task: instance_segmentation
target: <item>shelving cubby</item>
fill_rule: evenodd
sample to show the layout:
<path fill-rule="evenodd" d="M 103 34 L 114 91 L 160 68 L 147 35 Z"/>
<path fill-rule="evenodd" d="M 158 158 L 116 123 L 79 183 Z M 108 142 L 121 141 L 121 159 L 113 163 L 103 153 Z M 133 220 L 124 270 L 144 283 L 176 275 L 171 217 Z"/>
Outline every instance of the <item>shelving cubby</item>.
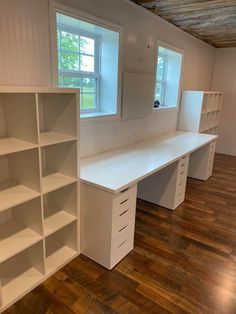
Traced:
<path fill-rule="evenodd" d="M 220 114 L 222 106 L 223 98 L 223 94 L 220 92 L 214 92 L 192 91 L 184 91 L 182 94 L 182 98 L 181 103 L 178 129 L 184 131 L 188 131 L 204 133 L 213 134 L 217 134 L 220 121 Z"/>
<path fill-rule="evenodd" d="M 37 147 L 38 142 L 37 131 L 36 108 L 36 101 L 35 94 L 31 93 L 27 94 L 28 93 L 4 93 L 0 95 L 0 156 L 3 155 L 14 152 L 22 151 L 33 148 Z"/>
<path fill-rule="evenodd" d="M 42 190 L 43 194 L 44 194 L 67 185 L 77 181 L 77 142 L 68 142 L 66 143 L 56 144 L 48 146 L 41 148 L 42 172 Z"/>
<path fill-rule="evenodd" d="M 0 94 L 0 313 L 45 280 L 49 276 L 79 254 L 80 215 L 78 198 L 79 188 L 79 89 L 8 87 L 0 87 Z"/>
<path fill-rule="evenodd" d="M 33 149 L 9 154 L 8 155 L 0 156 L 0 211 L 7 209 L 25 202 L 36 197 L 40 195 L 40 177 L 39 158 L 38 149 Z"/>
<path fill-rule="evenodd" d="M 4 211 L 0 212 L 0 263 L 4 262 L 8 259 L 41 240 L 42 240 L 43 231 L 42 228 L 42 219 L 41 202 L 40 197 L 32 200 L 25 203 Z"/>
<path fill-rule="evenodd" d="M 79 244 L 78 230 L 76 222 L 74 222 L 54 233 L 46 238 L 45 244 L 46 248 L 46 273 L 49 274 L 53 272 L 58 270 L 61 266 L 65 264 L 76 256 L 78 250 Z"/>
<path fill-rule="evenodd" d="M 73 94 L 39 94 L 38 97 L 39 110 L 40 132 L 40 145 L 45 146 L 60 143 L 76 140 L 77 136 L 76 115 L 76 99 Z"/>
<path fill-rule="evenodd" d="M 77 184 L 75 183 L 65 187 L 47 194 L 43 196 L 44 218 L 44 224 L 45 236 L 48 236 L 54 233 L 60 229 L 73 222 L 77 220 Z"/>
<path fill-rule="evenodd" d="M 0 265 L 1 291 L 1 298 L 2 302 L 1 306 L 1 311 L 2 311 L 15 302 L 35 287 L 42 281 L 45 272 L 44 267 L 44 262 L 43 243 L 42 241 L 25 250 L 1 264 Z"/>

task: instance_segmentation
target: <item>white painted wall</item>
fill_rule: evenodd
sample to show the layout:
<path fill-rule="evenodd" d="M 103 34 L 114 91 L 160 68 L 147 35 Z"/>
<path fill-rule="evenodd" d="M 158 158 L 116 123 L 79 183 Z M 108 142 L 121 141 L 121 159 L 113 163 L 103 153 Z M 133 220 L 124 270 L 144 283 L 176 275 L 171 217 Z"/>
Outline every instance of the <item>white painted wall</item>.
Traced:
<path fill-rule="evenodd" d="M 185 51 L 183 74 L 183 89 L 209 90 L 214 59 L 215 49 L 198 40 L 161 19 L 125 0 L 60 0 L 59 2 L 81 10 L 109 21 L 124 26 L 123 71 L 128 72 L 155 74 L 155 52 L 157 40 L 161 40 Z M 48 86 L 52 84 L 49 18 L 49 0 L 9 0 L 0 2 L 0 85 L 44 85 Z M 178 116 L 178 111 L 157 111 L 147 118 L 129 121 L 109 121 L 97 124 L 82 126 L 81 132 L 82 136 L 82 156 L 89 155 L 119 146 L 124 145 L 176 129 Z M 151 49 L 145 48 L 151 43 Z"/>
<path fill-rule="evenodd" d="M 218 90 L 223 91 L 224 95 L 224 100 L 222 112 L 221 116 L 219 138 L 217 148 L 217 152 L 231 155 L 236 156 L 236 48 L 227 48 L 225 49 L 217 49 L 216 56 L 212 87 L 213 90 Z"/>

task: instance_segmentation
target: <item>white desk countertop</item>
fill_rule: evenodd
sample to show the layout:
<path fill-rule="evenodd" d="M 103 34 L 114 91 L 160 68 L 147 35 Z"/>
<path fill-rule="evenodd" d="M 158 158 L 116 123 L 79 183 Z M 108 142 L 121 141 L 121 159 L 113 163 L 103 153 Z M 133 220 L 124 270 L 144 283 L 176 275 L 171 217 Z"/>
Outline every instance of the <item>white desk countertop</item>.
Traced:
<path fill-rule="evenodd" d="M 186 132 L 173 132 L 153 139 L 144 141 L 114 150 L 81 159 L 81 182 L 97 187 L 111 193 L 116 194 L 143 179 L 174 162 L 184 156 L 193 152 L 216 139 L 216 135 L 201 134 Z"/>

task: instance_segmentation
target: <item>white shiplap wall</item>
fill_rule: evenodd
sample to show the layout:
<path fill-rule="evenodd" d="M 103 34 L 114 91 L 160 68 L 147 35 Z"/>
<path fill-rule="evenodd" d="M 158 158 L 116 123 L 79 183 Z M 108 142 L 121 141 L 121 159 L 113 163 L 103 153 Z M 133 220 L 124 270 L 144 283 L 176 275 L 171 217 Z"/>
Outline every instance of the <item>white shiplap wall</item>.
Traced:
<path fill-rule="evenodd" d="M 60 0 L 61 3 L 86 12 L 122 26 L 124 30 L 123 63 L 122 72 L 131 72 L 153 74 L 155 70 L 155 52 L 157 40 L 162 40 L 185 51 L 183 74 L 183 89 L 201 89 L 206 90 L 210 88 L 211 76 L 213 65 L 215 49 L 203 43 L 157 17 L 125 0 Z M 49 0 L 0 0 L 0 85 L 35 85 L 48 86 L 52 84 L 49 16 Z M 110 121 L 81 127 L 82 156 L 88 155 L 121 146 L 176 129 L 178 116 L 178 111 L 159 111 L 146 118 L 130 121 Z M 147 44 L 151 44 L 151 48 L 147 49 Z"/>
<path fill-rule="evenodd" d="M 49 19 L 48 0 L 12 0 L 6 1 L 0 0 L 0 7 L 0 85 L 43 85 L 51 85 L 51 79 L 50 46 L 49 35 Z"/>

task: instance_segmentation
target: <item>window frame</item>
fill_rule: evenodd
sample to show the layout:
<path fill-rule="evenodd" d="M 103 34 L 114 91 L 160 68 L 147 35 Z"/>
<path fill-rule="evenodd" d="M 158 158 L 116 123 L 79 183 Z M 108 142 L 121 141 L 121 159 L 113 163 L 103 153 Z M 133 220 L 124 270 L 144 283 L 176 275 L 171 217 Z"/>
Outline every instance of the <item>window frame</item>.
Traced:
<path fill-rule="evenodd" d="M 95 47 L 94 56 L 94 72 L 89 72 L 78 70 L 60 70 L 58 66 L 58 76 L 62 75 L 63 76 L 80 77 L 81 79 L 86 78 L 92 78 L 96 80 L 96 93 L 86 93 L 87 94 L 95 94 L 96 96 L 96 104 L 95 108 L 91 109 L 81 109 L 80 107 L 80 113 L 82 114 L 99 112 L 100 110 L 100 87 L 99 89 L 100 83 L 100 36 L 97 36 L 89 32 L 79 30 L 73 27 L 66 25 L 58 23 L 57 24 L 57 31 L 64 31 L 68 33 L 76 35 L 80 37 L 84 37 L 89 38 L 94 40 Z M 93 56 L 88 54 L 82 53 L 78 52 L 74 54 L 78 54 L 78 56 L 82 55 Z M 85 93 L 83 93 L 83 87 L 80 88 L 81 92 L 81 95 Z M 58 49 L 58 45 L 57 48 L 57 52 L 62 49 Z M 68 51 L 68 53 L 72 53 L 70 52 Z"/>
<path fill-rule="evenodd" d="M 161 47 L 172 51 L 178 53 L 182 55 L 181 66 L 179 83 L 178 94 L 177 103 L 175 107 L 171 106 L 167 106 L 163 105 L 157 108 L 156 109 L 153 105 L 153 112 L 157 112 L 161 110 L 170 111 L 179 111 L 180 101 L 180 97 L 182 88 L 182 84 L 183 72 L 185 55 L 184 50 L 173 46 L 167 43 L 158 40 L 157 43 L 156 47 L 155 60 L 155 81 L 157 77 L 157 65 L 159 52 L 159 48 Z M 155 90 L 154 92 L 154 98 L 155 96 Z M 155 97 L 154 100 L 155 102 Z"/>
<path fill-rule="evenodd" d="M 56 13 L 64 14 L 76 19 L 79 19 L 84 21 L 107 29 L 119 33 L 118 59 L 117 82 L 117 92 L 116 113 L 106 113 L 100 112 L 80 113 L 81 121 L 82 125 L 101 123 L 103 121 L 117 120 L 121 120 L 121 111 L 122 89 L 122 76 L 123 54 L 123 45 L 124 29 L 122 26 L 115 24 L 103 19 L 76 9 L 70 7 L 55 1 L 50 1 L 50 29 L 52 69 L 51 68 L 53 86 L 58 86 L 58 64 L 57 41 L 57 26 Z"/>

